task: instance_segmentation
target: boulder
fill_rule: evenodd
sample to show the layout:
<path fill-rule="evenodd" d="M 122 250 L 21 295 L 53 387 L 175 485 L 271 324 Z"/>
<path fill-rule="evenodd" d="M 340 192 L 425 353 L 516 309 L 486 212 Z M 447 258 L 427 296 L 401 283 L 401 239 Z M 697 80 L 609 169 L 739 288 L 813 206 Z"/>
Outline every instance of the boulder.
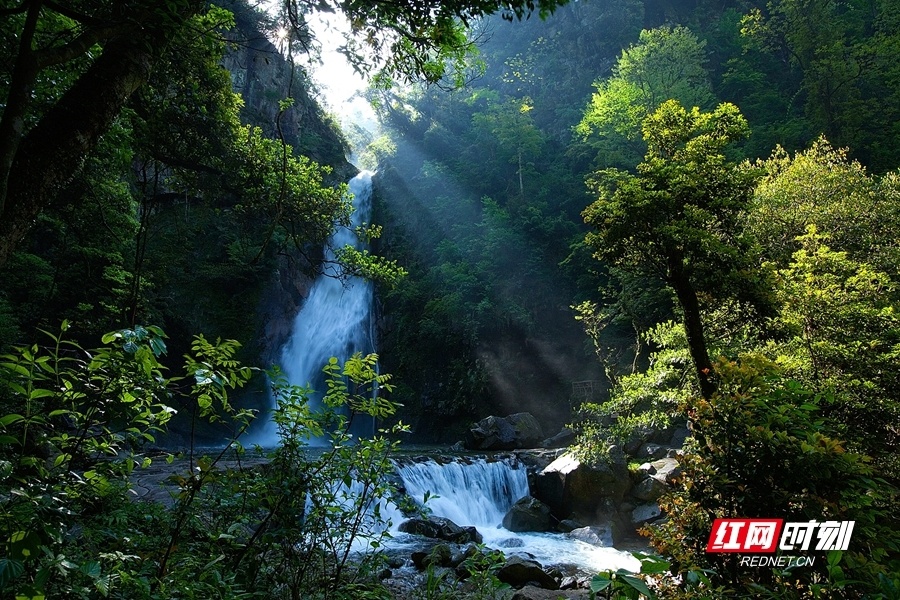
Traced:
<path fill-rule="evenodd" d="M 684 444 L 688 437 L 690 437 L 690 430 L 686 427 L 680 427 L 676 428 L 672 436 L 669 441 L 668 445 L 672 447 L 679 448 L 683 447 Z"/>
<path fill-rule="evenodd" d="M 468 450 L 506 450 L 536 447 L 544 437 L 540 424 L 532 414 L 523 412 L 504 417 L 490 416 L 483 419 L 470 429 L 466 436 L 465 445 Z"/>
<path fill-rule="evenodd" d="M 481 543 L 483 539 L 480 533 L 473 526 L 462 527 L 450 520 L 442 517 L 430 517 L 426 518 L 413 518 L 403 522 L 398 528 L 399 531 L 436 539 L 440 539 L 460 544 L 472 542 Z"/>
<path fill-rule="evenodd" d="M 647 477 L 635 486 L 632 490 L 631 494 L 635 497 L 646 502 L 655 502 L 667 489 L 667 485 L 662 481 L 654 477 Z"/>
<path fill-rule="evenodd" d="M 558 526 L 558 530 L 564 533 L 567 533 L 575 529 L 583 527 L 584 525 L 573 519 L 564 519 L 559 522 Z"/>
<path fill-rule="evenodd" d="M 604 547 L 611 547 L 613 543 L 611 528 L 605 527 L 590 526 L 588 527 L 583 527 L 570 531 L 567 536 L 595 546 Z"/>
<path fill-rule="evenodd" d="M 507 558 L 506 562 L 497 572 L 497 579 L 516 588 L 520 588 L 528 584 L 534 584 L 538 587 L 549 590 L 558 590 L 558 582 L 544 571 L 538 562 L 513 555 Z"/>
<path fill-rule="evenodd" d="M 664 458 L 651 463 L 656 472 L 651 476 L 662 482 L 670 485 L 675 484 L 681 475 L 681 470 L 677 460 L 673 458 Z"/>
<path fill-rule="evenodd" d="M 653 437 L 654 430 L 648 427 L 641 427 L 632 431 L 628 439 L 625 441 L 624 448 L 625 453 L 634 457 L 642 445 Z"/>
<path fill-rule="evenodd" d="M 640 459 L 644 459 L 657 460 L 666 457 L 668 448 L 662 445 L 648 442 L 642 445 L 635 456 Z"/>
<path fill-rule="evenodd" d="M 638 526 L 656 519 L 662 515 L 661 510 L 658 504 L 653 503 L 637 506 L 631 513 L 631 520 L 634 525 Z"/>
<path fill-rule="evenodd" d="M 535 480 L 533 495 L 549 506 L 554 515 L 564 519 L 573 513 L 594 516 L 611 501 L 616 504 L 620 503 L 631 484 L 630 477 L 624 455 L 618 447 L 612 446 L 610 453 L 610 463 L 591 465 L 584 464 L 571 453 L 564 454 L 540 472 Z"/>
<path fill-rule="evenodd" d="M 504 539 L 497 543 L 498 548 L 517 548 L 524 547 L 525 542 L 520 538 L 513 537 Z"/>
<path fill-rule="evenodd" d="M 546 448 L 561 448 L 570 446 L 575 440 L 575 433 L 571 430 L 564 427 L 555 435 L 546 439 L 541 443 L 541 447 Z"/>
<path fill-rule="evenodd" d="M 530 496 L 526 496 L 518 500 L 510 509 L 502 520 L 502 526 L 510 531 L 517 532 L 534 531 L 541 532 L 551 530 L 553 525 L 550 508 L 540 501 Z"/>

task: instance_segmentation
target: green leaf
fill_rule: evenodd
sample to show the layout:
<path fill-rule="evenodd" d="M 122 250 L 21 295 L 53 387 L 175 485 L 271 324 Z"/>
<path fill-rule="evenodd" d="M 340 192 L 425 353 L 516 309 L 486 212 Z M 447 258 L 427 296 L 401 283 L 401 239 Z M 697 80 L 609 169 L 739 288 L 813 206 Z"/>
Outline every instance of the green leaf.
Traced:
<path fill-rule="evenodd" d="M 625 574 L 620 571 L 618 574 L 619 579 L 651 600 L 656 598 L 655 597 L 644 581 L 634 576 Z"/>
<path fill-rule="evenodd" d="M 2 558 L 0 561 L 0 590 L 5 589 L 11 581 L 21 576 L 24 572 L 24 566 L 22 562 L 6 558 Z"/>
<path fill-rule="evenodd" d="M 85 563 L 80 566 L 79 571 L 90 578 L 95 579 L 100 576 L 101 572 L 101 564 L 97 561 L 90 561 Z"/>
<path fill-rule="evenodd" d="M 643 574 L 661 574 L 667 572 L 671 567 L 670 563 L 660 557 L 645 554 L 645 553 L 636 552 L 632 554 L 641 561 L 641 567 L 640 572 Z"/>
<path fill-rule="evenodd" d="M 9 414 L 0 418 L 0 425 L 5 427 L 9 425 L 24 419 L 24 416 L 17 414 Z"/>
<path fill-rule="evenodd" d="M 603 574 L 599 574 L 594 576 L 591 580 L 590 584 L 590 588 L 592 592 L 596 593 L 604 590 L 612 584 L 612 580 L 607 575 Z"/>

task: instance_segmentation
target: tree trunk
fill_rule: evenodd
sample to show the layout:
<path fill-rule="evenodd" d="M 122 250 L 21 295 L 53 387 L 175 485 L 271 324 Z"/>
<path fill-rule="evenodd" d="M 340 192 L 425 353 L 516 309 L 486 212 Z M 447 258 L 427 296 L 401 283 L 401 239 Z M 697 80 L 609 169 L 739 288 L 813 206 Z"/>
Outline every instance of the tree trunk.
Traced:
<path fill-rule="evenodd" d="M 695 290 L 684 268 L 680 251 L 668 252 L 667 260 L 669 284 L 673 287 L 684 315 L 684 322 L 689 350 L 695 368 L 703 398 L 709 400 L 716 390 L 712 377 L 713 371 L 707 348 L 699 303 Z"/>
<path fill-rule="evenodd" d="M 101 55 L 22 140 L 15 155 L 9 178 L 6 199 L 0 219 L 0 267 L 6 263 L 11 253 L 30 228 L 41 210 L 48 206 L 79 169 L 84 159 L 96 146 L 100 138 L 110 127 L 130 96 L 147 81 L 153 66 L 188 18 L 200 8 L 202 3 L 191 0 L 182 3 L 176 14 L 165 14 L 143 23 L 143 27 L 127 38 L 113 40 L 106 44 Z"/>

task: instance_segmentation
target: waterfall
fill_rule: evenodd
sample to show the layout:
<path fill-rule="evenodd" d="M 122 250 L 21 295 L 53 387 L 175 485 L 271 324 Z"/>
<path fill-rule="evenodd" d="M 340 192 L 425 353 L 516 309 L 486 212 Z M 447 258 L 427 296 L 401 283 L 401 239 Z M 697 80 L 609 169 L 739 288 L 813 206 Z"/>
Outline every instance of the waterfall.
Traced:
<path fill-rule="evenodd" d="M 309 294 L 294 321 L 291 337 L 281 352 L 281 367 L 290 384 L 312 388 L 315 392 L 310 399 L 312 410 L 320 408 L 325 386 L 322 368 L 333 355 L 342 362 L 356 352 L 370 353 L 375 349 L 372 312 L 373 302 L 373 284 L 358 277 L 341 278 L 339 272 L 320 274 L 312 284 Z M 349 182 L 354 208 L 350 228 L 339 228 L 325 245 L 325 264 L 335 264 L 335 254 L 333 249 L 351 245 L 361 250 L 363 243 L 355 237 L 354 228 L 370 221 L 372 189 L 372 172 L 363 171 Z M 261 444 L 270 446 L 279 443 L 274 425 L 270 422 L 259 438 Z M 371 434 L 371 421 L 363 431 L 354 426 L 352 432 Z M 310 440 L 310 445 L 326 445 L 326 440 Z"/>
<path fill-rule="evenodd" d="M 529 495 L 526 468 L 514 459 L 491 461 L 481 459 L 463 460 L 442 464 L 433 460 L 395 465 L 410 498 L 422 505 L 427 492 L 428 498 L 424 503 L 434 516 L 445 517 L 462 526 L 474 525 L 482 535 L 486 546 L 502 550 L 507 555 L 516 554 L 535 559 L 545 566 L 556 565 L 573 565 L 588 573 L 623 568 L 637 573 L 641 563 L 629 553 L 610 547 L 594 546 L 558 533 L 515 533 L 502 528 L 502 518 L 518 499 Z M 416 542 L 395 529 L 403 517 L 398 513 L 392 512 L 394 545 Z"/>
<path fill-rule="evenodd" d="M 442 464 L 432 461 L 398 465 L 397 471 L 404 483 L 407 494 L 420 505 L 428 494 L 429 498 L 425 505 L 434 515 L 448 518 L 460 525 L 474 525 L 480 529 L 495 529 L 499 527 L 505 514 L 518 499 L 530 495 L 525 467 L 517 468 L 505 461 L 488 461 L 480 459 L 470 463 L 456 462 Z"/>

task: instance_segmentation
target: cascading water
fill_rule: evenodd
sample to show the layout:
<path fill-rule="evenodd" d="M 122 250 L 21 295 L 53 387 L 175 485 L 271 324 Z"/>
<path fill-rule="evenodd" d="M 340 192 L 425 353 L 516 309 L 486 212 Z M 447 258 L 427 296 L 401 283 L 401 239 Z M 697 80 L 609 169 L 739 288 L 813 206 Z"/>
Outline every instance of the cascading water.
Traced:
<path fill-rule="evenodd" d="M 446 517 L 462 526 L 474 525 L 482 535 L 487 546 L 500 549 L 507 555 L 519 553 L 531 556 L 544 565 L 575 565 L 590 572 L 622 568 L 637 571 L 641 564 L 630 554 L 611 547 L 598 547 L 559 534 L 541 533 L 515 533 L 502 528 L 502 521 L 505 514 L 518 499 L 529 495 L 526 469 L 514 461 L 502 460 L 489 462 L 483 459 L 462 462 L 455 461 L 443 464 L 433 461 L 398 464 L 396 468 L 409 496 L 421 505 L 427 493 L 428 499 L 424 504 L 434 516 Z M 395 532 L 396 540 L 401 543 L 404 535 Z M 394 529 L 400 523 L 395 516 Z"/>
<path fill-rule="evenodd" d="M 495 529 L 501 522 L 506 513 L 518 499 L 530 495 L 525 468 L 512 468 L 507 462 L 478 460 L 470 463 L 452 462 L 442 465 L 432 461 L 416 463 L 397 467 L 398 473 L 403 480 L 407 495 L 421 504 L 426 496 L 432 496 L 425 504 L 435 515 L 446 517 L 458 524 L 473 525 L 480 529 Z"/>
<path fill-rule="evenodd" d="M 314 281 L 309 294 L 294 321 L 291 338 L 282 350 L 281 366 L 290 384 L 308 387 L 316 391 L 310 399 L 312 410 L 320 408 L 324 387 L 323 367 L 332 356 L 337 357 L 342 362 L 356 352 L 368 353 L 375 350 L 372 313 L 373 301 L 373 284 L 359 277 L 342 277 L 338 266 L 338 273 L 323 273 Z M 339 228 L 325 246 L 325 264 L 337 264 L 333 249 L 351 245 L 361 250 L 362 242 L 355 236 L 354 228 L 370 221 L 372 188 L 372 172 L 363 171 L 349 182 L 349 188 L 353 196 L 354 211 L 351 220 L 351 228 Z M 262 445 L 275 445 L 278 441 L 275 425 L 269 421 L 264 432 L 257 436 Z M 361 431 L 359 425 L 352 430 L 358 433 L 371 434 L 371 423 L 366 431 Z M 326 445 L 328 441 L 312 439 L 310 445 Z"/>

